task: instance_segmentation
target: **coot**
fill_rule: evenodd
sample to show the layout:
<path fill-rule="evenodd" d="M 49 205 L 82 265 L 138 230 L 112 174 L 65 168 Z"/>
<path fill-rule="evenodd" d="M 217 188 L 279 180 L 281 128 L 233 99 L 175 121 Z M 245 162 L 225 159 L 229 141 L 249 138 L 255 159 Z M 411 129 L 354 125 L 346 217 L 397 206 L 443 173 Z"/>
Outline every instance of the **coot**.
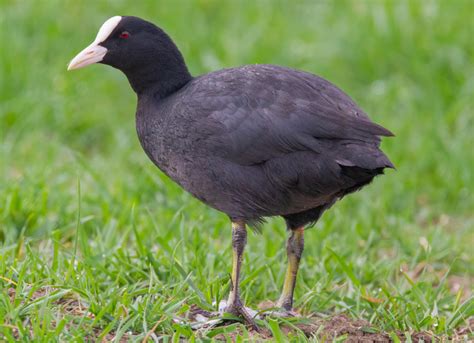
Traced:
<path fill-rule="evenodd" d="M 254 325 L 239 296 L 239 277 L 243 253 L 247 238 L 247 225 L 256 225 L 266 217 L 281 216 L 285 219 L 289 234 L 287 245 L 288 266 L 282 293 L 276 305 L 283 311 L 291 312 L 297 272 L 304 245 L 303 235 L 304 229 L 317 221 L 323 213 L 339 199 L 369 183 L 386 168 L 393 168 L 392 163 L 379 148 L 381 136 L 393 136 L 390 131 L 372 122 L 350 97 L 325 79 L 305 72 L 272 65 L 252 65 L 222 70 L 195 77 L 191 75 L 178 48 L 164 31 L 153 24 L 137 17 L 127 16 L 116 16 L 107 20 L 100 29 L 95 40 L 69 63 L 68 69 L 75 69 L 95 63 L 107 64 L 122 71 L 127 77 L 138 98 L 136 126 L 140 142 L 148 157 L 167 175 L 187 191 L 206 204 L 228 215 L 232 223 L 233 267 L 231 277 L 231 289 L 226 308 L 228 312 L 241 316 Z"/>

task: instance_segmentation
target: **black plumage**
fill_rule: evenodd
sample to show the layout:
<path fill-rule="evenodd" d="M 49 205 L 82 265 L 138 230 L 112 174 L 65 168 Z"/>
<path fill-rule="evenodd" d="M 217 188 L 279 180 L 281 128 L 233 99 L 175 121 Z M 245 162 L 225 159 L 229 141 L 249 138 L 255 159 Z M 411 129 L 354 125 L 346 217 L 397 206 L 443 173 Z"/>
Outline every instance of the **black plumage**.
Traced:
<path fill-rule="evenodd" d="M 272 65 L 251 65 L 218 71 L 196 77 L 190 75 L 181 54 L 168 35 L 154 25 L 135 17 L 122 17 L 107 39 L 98 44 L 108 50 L 100 63 L 108 64 L 124 72 L 138 96 L 136 119 L 138 137 L 149 158 L 165 173 L 183 188 L 208 205 L 227 214 L 234 223 L 256 223 L 269 216 L 284 216 L 289 229 L 295 230 L 314 222 L 338 199 L 361 188 L 393 165 L 379 147 L 381 136 L 392 136 L 391 132 L 372 122 L 350 97 L 325 79 L 305 72 Z"/>
<path fill-rule="evenodd" d="M 138 99 L 137 122 L 138 134 L 144 149 L 155 164 L 185 189 L 205 203 L 229 215 L 230 219 L 256 222 L 263 217 L 281 215 L 291 222 L 302 224 L 303 216 L 309 222 L 316 220 L 322 210 L 332 204 L 334 200 L 366 184 L 386 167 L 393 166 L 379 148 L 379 136 L 392 134 L 387 130 L 371 122 L 363 111 L 345 94 L 325 80 L 307 73 L 270 65 L 253 65 L 239 68 L 223 70 L 192 79 L 181 88 L 158 102 L 152 94 L 142 93 Z M 315 218 L 308 214 L 314 208 Z"/>

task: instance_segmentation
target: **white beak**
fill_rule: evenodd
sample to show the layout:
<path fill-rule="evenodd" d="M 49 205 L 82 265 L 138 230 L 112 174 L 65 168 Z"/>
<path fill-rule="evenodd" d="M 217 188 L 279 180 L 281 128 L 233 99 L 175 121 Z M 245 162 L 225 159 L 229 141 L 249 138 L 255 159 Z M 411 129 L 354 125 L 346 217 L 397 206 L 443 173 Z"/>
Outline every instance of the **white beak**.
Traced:
<path fill-rule="evenodd" d="M 102 61 L 107 52 L 107 49 L 99 44 L 105 41 L 117 26 L 123 17 L 119 16 L 115 16 L 108 19 L 100 28 L 95 39 L 91 44 L 72 59 L 68 66 L 67 70 L 79 69 L 88 65 Z"/>
<path fill-rule="evenodd" d="M 82 51 L 72 59 L 68 66 L 67 70 L 79 69 L 88 65 L 102 61 L 104 57 L 108 50 L 104 47 L 93 43 Z"/>

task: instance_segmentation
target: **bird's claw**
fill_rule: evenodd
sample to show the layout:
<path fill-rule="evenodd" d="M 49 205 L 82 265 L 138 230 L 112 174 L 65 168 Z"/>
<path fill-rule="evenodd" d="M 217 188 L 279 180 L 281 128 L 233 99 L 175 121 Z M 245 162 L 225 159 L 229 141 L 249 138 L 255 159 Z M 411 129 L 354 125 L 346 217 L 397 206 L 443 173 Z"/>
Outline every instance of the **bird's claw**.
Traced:
<path fill-rule="evenodd" d="M 219 303 L 219 312 L 224 313 L 228 313 L 236 316 L 241 318 L 253 329 L 258 332 L 261 331 L 255 321 L 255 318 L 258 318 L 258 312 L 250 308 L 243 306 L 241 302 L 239 301 L 232 303 L 227 304 L 226 300 Z"/>

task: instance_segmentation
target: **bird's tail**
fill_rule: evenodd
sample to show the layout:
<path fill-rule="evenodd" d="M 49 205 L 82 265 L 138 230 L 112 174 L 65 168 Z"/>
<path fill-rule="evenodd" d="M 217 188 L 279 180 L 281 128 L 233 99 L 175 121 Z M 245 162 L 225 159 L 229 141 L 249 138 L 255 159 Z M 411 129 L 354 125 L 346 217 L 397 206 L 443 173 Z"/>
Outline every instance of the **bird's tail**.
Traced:
<path fill-rule="evenodd" d="M 336 155 L 337 156 L 336 161 L 340 166 L 347 167 L 357 167 L 368 170 L 374 170 L 388 168 L 396 169 L 395 167 L 388 157 L 377 146 L 353 143 L 349 144 L 346 144 L 338 148 Z"/>

